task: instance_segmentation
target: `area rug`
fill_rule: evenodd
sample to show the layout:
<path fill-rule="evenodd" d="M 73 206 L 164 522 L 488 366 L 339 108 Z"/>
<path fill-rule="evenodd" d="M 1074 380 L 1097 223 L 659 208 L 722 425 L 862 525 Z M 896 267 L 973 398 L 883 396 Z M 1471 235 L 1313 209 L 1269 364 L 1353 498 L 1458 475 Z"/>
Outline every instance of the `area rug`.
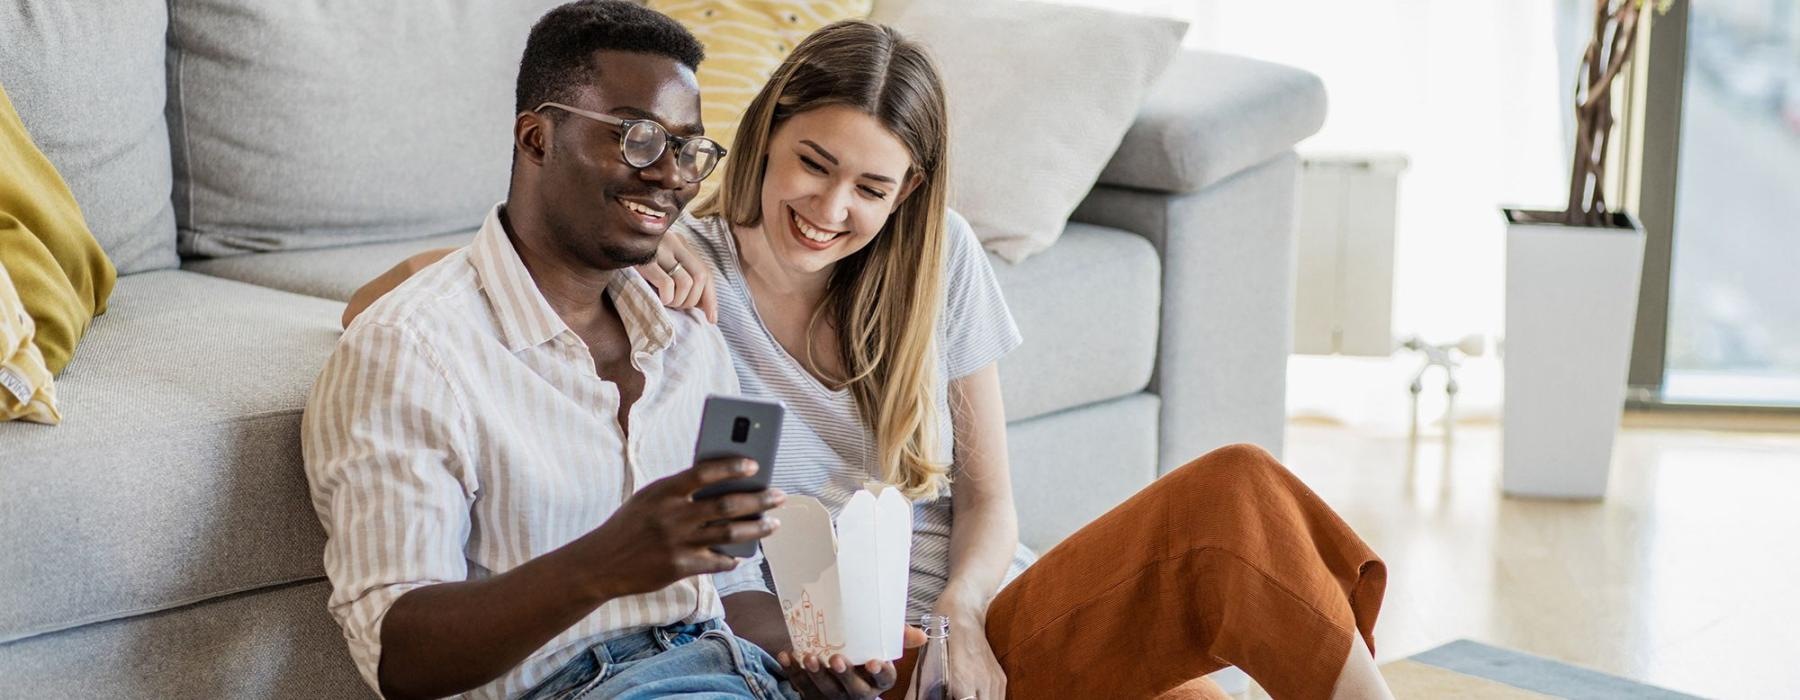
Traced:
<path fill-rule="evenodd" d="M 1695 697 L 1540 657 L 1465 640 L 1458 640 L 1408 658 L 1383 665 L 1381 669 L 1396 698 L 1464 698 L 1504 700 L 1535 698 L 1597 699 L 1602 698 L 1649 698 L 1659 700 L 1689 699 Z"/>

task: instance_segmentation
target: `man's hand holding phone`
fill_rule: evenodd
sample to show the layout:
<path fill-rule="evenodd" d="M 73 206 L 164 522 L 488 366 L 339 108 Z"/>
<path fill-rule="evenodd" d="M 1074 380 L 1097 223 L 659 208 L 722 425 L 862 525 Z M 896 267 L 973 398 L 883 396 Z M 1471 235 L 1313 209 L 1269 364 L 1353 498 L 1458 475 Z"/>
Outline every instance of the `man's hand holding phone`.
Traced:
<path fill-rule="evenodd" d="M 778 489 L 726 494 L 709 498 L 694 498 L 704 488 L 757 473 L 757 465 L 751 460 L 736 458 L 702 460 L 689 469 L 654 482 L 632 494 L 603 524 L 569 545 L 587 550 L 581 560 L 591 562 L 595 592 L 605 599 L 652 592 L 692 576 L 725 572 L 735 567 L 738 559 L 713 551 L 714 547 L 751 542 L 770 535 L 780 524 L 766 512 L 781 505 L 786 496 Z"/>

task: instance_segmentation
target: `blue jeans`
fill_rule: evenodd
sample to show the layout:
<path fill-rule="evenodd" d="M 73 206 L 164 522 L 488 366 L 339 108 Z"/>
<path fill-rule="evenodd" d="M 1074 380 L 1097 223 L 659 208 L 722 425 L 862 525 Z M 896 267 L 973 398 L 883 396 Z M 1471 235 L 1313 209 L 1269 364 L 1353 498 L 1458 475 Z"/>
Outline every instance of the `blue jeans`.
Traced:
<path fill-rule="evenodd" d="M 735 636 L 719 619 L 688 625 L 675 625 L 651 629 L 598 643 L 583 651 L 523 696 L 521 700 L 571 700 L 584 699 L 645 700 L 675 696 L 713 700 L 749 698 L 755 700 L 794 700 L 799 698 L 786 681 L 778 663 L 758 646 Z"/>

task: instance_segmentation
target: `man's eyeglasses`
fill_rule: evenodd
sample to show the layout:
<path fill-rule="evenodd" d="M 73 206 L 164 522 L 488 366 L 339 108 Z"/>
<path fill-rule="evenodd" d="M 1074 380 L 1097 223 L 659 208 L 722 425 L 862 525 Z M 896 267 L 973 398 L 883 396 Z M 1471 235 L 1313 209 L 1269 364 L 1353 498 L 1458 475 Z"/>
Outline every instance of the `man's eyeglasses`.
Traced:
<path fill-rule="evenodd" d="M 677 174 L 691 183 L 701 181 L 710 174 L 727 153 L 726 149 L 711 139 L 704 137 L 675 137 L 656 121 L 645 119 L 623 119 L 554 102 L 547 102 L 538 106 L 535 112 L 551 107 L 617 127 L 620 131 L 620 150 L 626 162 L 637 169 L 648 167 L 660 159 L 670 145 L 675 146 Z"/>

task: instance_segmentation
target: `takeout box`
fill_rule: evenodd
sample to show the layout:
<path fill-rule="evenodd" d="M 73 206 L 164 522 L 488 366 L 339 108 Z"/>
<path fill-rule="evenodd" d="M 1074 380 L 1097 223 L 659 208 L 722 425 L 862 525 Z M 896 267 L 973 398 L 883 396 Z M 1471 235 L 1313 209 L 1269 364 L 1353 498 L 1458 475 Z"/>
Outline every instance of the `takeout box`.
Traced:
<path fill-rule="evenodd" d="M 792 643 L 797 653 L 841 654 L 856 665 L 872 660 L 894 660 L 902 656 L 912 533 L 912 504 L 895 488 L 873 483 L 851 497 L 834 524 L 827 509 L 814 497 L 792 496 L 771 514 L 782 522 L 777 531 L 762 542 Z"/>

